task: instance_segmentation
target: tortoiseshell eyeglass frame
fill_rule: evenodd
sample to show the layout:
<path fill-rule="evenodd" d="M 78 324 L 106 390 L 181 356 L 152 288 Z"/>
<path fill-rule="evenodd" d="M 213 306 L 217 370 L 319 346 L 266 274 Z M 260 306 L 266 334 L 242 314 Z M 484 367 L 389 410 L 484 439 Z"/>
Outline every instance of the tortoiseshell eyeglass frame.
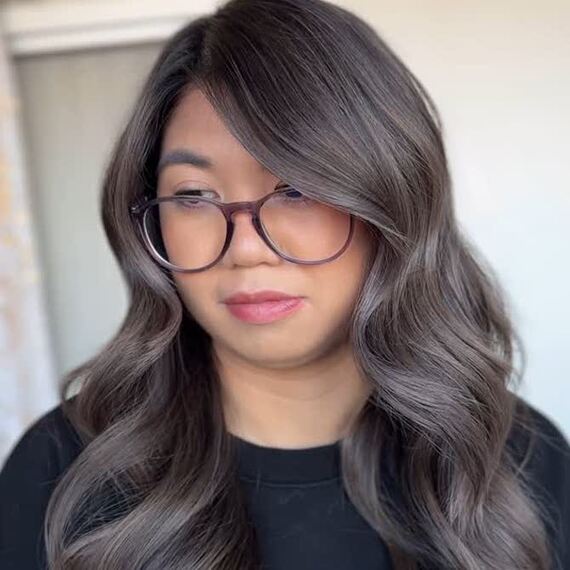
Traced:
<path fill-rule="evenodd" d="M 316 261 L 306 261 L 291 257 L 281 252 L 266 233 L 260 219 L 260 210 L 265 202 L 279 194 L 291 191 L 291 188 L 284 188 L 270 193 L 257 200 L 226 203 L 213 199 L 200 196 L 176 195 L 154 198 L 147 197 L 137 204 L 130 206 L 129 211 L 139 225 L 146 246 L 154 259 L 167 269 L 183 273 L 195 273 L 207 270 L 217 264 L 224 256 L 230 244 L 234 229 L 233 214 L 243 211 L 251 213 L 253 225 L 259 235 L 271 250 L 284 259 L 294 263 L 306 265 L 317 265 L 330 262 L 338 258 L 348 247 L 352 239 L 354 231 L 354 216 L 349 212 L 345 212 L 349 219 L 350 226 L 346 242 L 337 253 L 325 259 Z M 205 266 L 195 269 L 184 269 L 172 264 L 166 260 L 158 253 L 151 240 L 145 223 L 145 215 L 153 205 L 165 202 L 184 201 L 188 200 L 206 202 L 215 206 L 220 209 L 226 220 L 226 239 L 219 255 L 214 261 Z"/>

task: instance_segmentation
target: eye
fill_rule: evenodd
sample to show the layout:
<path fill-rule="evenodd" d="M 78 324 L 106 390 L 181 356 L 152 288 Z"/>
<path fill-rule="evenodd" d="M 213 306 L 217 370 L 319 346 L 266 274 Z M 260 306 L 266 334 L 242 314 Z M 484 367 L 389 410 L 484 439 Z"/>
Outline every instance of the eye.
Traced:
<path fill-rule="evenodd" d="M 291 185 L 285 185 L 277 190 L 271 199 L 271 203 L 277 205 L 290 208 L 306 208 L 313 205 L 314 201 Z"/>
<path fill-rule="evenodd" d="M 175 192 L 173 196 L 204 197 L 214 199 L 216 199 L 218 196 L 216 192 L 212 190 L 202 189 L 194 189 L 188 188 L 190 189 L 181 189 Z"/>
<path fill-rule="evenodd" d="M 285 195 L 293 197 L 293 196 L 301 194 L 303 194 L 293 186 L 291 184 L 283 183 L 275 188 L 275 192 L 281 192 Z"/>
<path fill-rule="evenodd" d="M 285 194 L 287 198 L 293 199 L 298 198 L 304 198 L 304 195 L 299 191 L 292 187 L 290 187 L 283 193 Z"/>

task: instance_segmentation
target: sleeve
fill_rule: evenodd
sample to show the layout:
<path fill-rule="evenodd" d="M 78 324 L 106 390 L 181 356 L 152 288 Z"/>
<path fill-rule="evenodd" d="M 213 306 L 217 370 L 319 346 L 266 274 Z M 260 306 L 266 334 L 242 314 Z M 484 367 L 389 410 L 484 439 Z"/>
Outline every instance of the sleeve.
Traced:
<path fill-rule="evenodd" d="M 529 462 L 528 469 L 533 487 L 543 506 L 546 510 L 542 513 L 547 516 L 546 524 L 553 548 L 553 570 L 566 570 L 570 568 L 570 446 L 567 438 L 556 424 L 548 417 L 527 403 L 537 437 Z"/>
<path fill-rule="evenodd" d="M 0 472 L 0 569 L 5 570 L 44 570 L 46 566 L 43 527 L 45 512 L 49 499 L 57 481 L 63 470 L 61 458 L 61 440 L 55 439 L 57 425 L 55 421 L 61 413 L 59 407 L 45 414 L 27 429 L 11 450 Z"/>

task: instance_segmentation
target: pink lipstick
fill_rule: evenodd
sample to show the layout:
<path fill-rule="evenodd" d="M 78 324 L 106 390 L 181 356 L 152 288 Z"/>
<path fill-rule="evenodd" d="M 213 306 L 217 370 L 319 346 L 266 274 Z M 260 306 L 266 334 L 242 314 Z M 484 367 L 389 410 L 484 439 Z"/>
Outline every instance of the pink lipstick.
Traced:
<path fill-rule="evenodd" d="M 224 301 L 230 312 L 237 318 L 245 322 L 262 324 L 272 322 L 283 318 L 299 310 L 304 304 L 304 298 L 287 295 L 282 292 L 265 290 L 251 293 L 242 292 L 234 294 L 226 298 Z"/>

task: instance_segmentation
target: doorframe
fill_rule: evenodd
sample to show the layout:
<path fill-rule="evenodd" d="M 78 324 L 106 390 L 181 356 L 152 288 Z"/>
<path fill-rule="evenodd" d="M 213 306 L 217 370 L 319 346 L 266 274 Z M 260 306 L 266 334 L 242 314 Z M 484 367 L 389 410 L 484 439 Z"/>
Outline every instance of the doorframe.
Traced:
<path fill-rule="evenodd" d="M 214 10 L 223 2 L 219 0 L 138 0 L 67 0 L 20 0 L 8 2 L 0 10 L 0 26 L 8 52 L 15 57 L 133 44 L 163 41 L 190 20 Z"/>

